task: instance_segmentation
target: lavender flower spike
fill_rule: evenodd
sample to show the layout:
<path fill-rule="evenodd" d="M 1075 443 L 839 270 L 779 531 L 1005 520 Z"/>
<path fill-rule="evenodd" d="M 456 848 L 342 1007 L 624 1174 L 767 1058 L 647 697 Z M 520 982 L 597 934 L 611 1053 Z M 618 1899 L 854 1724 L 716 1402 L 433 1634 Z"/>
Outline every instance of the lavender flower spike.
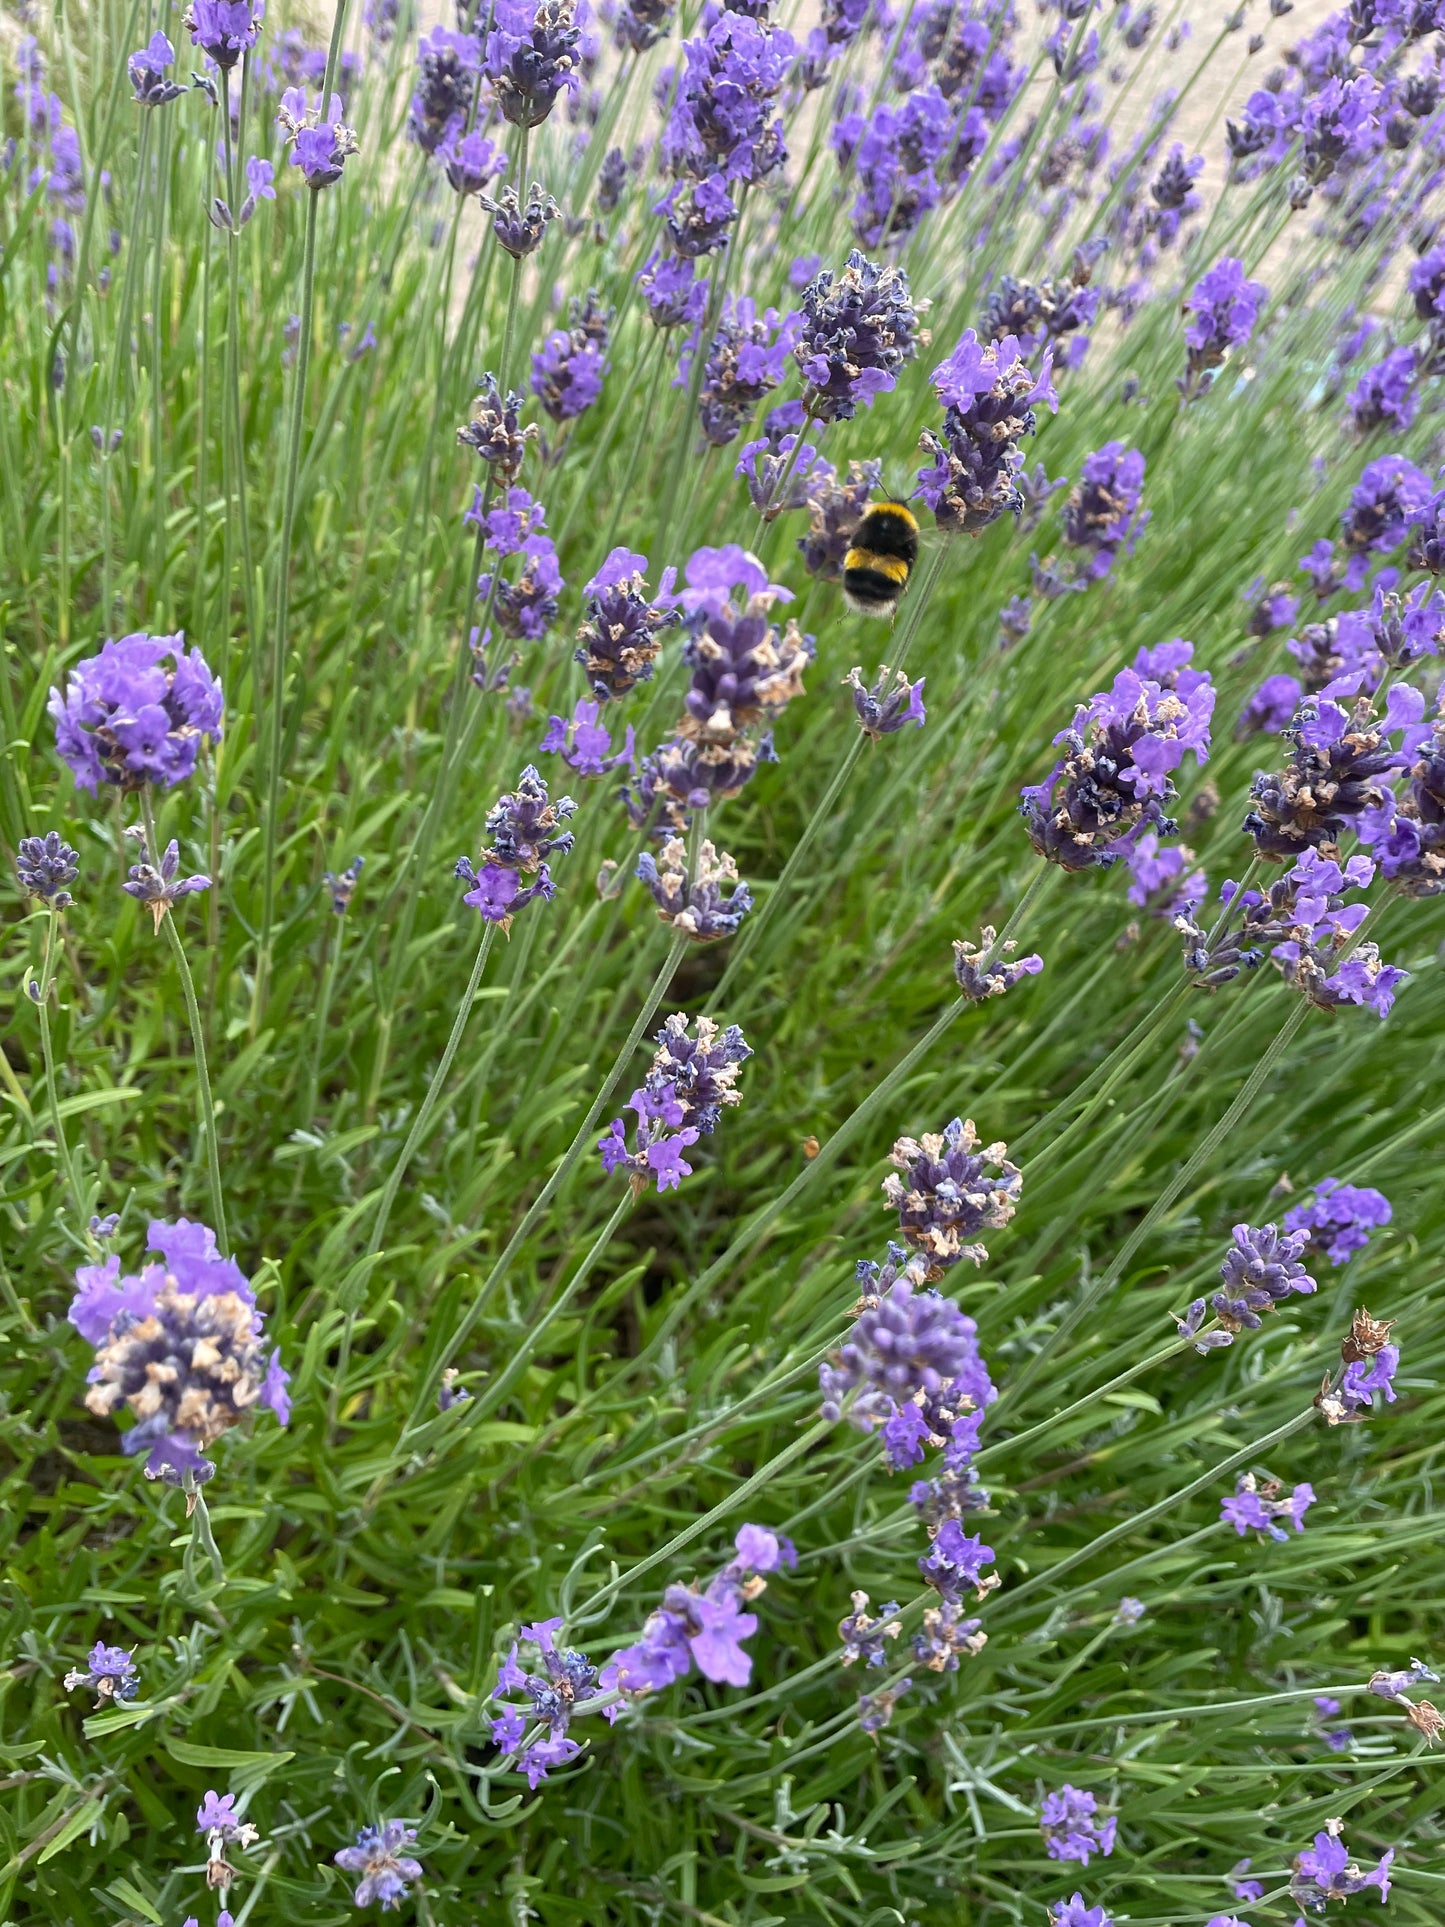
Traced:
<path fill-rule="evenodd" d="M 179 845 L 173 838 L 161 856 L 158 870 L 149 860 L 144 860 L 129 868 L 129 880 L 121 886 L 123 891 L 148 907 L 152 913 L 155 931 L 159 932 L 164 918 L 176 903 L 189 895 L 211 888 L 211 878 L 201 874 L 183 878 L 179 876 Z"/>
<path fill-rule="evenodd" d="M 416 1830 L 397 1820 L 385 1820 L 378 1826 L 364 1826 L 359 1830 L 355 1845 L 339 1850 L 334 1856 L 334 1863 L 346 1873 L 362 1875 L 354 1893 L 354 1903 L 359 1907 L 366 1907 L 374 1900 L 379 1901 L 383 1910 L 395 1909 L 408 1894 L 412 1884 L 423 1879 L 423 1869 L 419 1862 L 404 1850 L 416 1841 Z"/>
<path fill-rule="evenodd" d="M 194 45 L 211 58 L 225 73 L 235 66 L 241 55 L 254 47 L 260 32 L 265 9 L 263 0 L 191 0 L 183 20 Z"/>
<path fill-rule="evenodd" d="M 1056 1902 L 1050 1908 L 1049 1927 L 1115 1927 L 1115 1923 L 1102 1906 L 1090 1907 L 1085 1904 L 1082 1894 L 1076 1891 L 1069 1899 Z"/>
<path fill-rule="evenodd" d="M 888 669 L 882 665 L 871 688 L 863 682 L 861 667 L 855 666 L 842 681 L 854 692 L 852 698 L 863 733 L 874 741 L 898 731 L 911 722 L 921 729 L 926 724 L 926 711 L 923 701 L 924 677 L 911 684 L 903 672 L 895 672 L 894 687 L 888 688 Z"/>
<path fill-rule="evenodd" d="M 1087 1867 L 1094 1852 L 1106 1857 L 1113 1852 L 1117 1822 L 1112 1816 L 1101 1824 L 1096 1821 L 1097 1801 L 1093 1794 L 1066 1783 L 1045 1797 L 1040 1811 L 1040 1825 L 1049 1859 L 1075 1861 Z"/>
<path fill-rule="evenodd" d="M 488 813 L 484 828 L 489 841 L 480 854 L 475 868 L 467 858 L 458 859 L 454 874 L 471 886 L 462 899 L 488 921 L 508 929 L 515 912 L 537 897 L 547 901 L 556 893 L 546 858 L 571 851 L 574 833 L 559 828 L 575 811 L 576 805 L 569 796 L 550 800 L 546 783 L 531 764 L 522 773 L 515 792 L 505 793 Z"/>
<path fill-rule="evenodd" d="M 940 527 L 976 535 L 1006 512 L 1020 513 L 1022 498 L 1015 479 L 1024 459 L 1018 443 L 1036 428 L 1035 401 L 1057 407 L 1057 397 L 1050 382 L 1051 354 L 1045 350 L 1036 379 L 1023 362 L 1014 336 L 983 345 L 973 330 L 966 330 L 953 354 L 933 372 L 933 385 L 946 409 L 941 434 L 925 429 L 919 444 L 933 459 L 932 466 L 919 473 L 916 495 L 933 511 Z"/>
<path fill-rule="evenodd" d="M 889 1154 L 896 1171 L 885 1179 L 883 1189 L 888 1204 L 898 1212 L 902 1236 L 921 1254 L 927 1278 L 936 1278 L 965 1259 L 980 1265 L 988 1254 L 977 1233 L 1006 1226 L 1016 1212 L 1023 1180 L 1019 1168 L 1006 1160 L 1006 1145 L 999 1141 L 975 1152 L 979 1140 L 972 1121 L 954 1118 L 941 1133 L 924 1135 L 920 1141 L 901 1136 Z M 999 1175 L 987 1176 L 987 1166 L 993 1166 Z"/>
<path fill-rule="evenodd" d="M 1234 1245 L 1219 1269 L 1224 1288 L 1214 1296 L 1212 1308 L 1222 1327 L 1231 1333 L 1260 1327 L 1261 1313 L 1268 1312 L 1292 1294 L 1309 1295 L 1316 1291 L 1316 1283 L 1299 1261 L 1309 1242 L 1306 1231 L 1281 1234 L 1272 1223 L 1257 1230 L 1243 1224 L 1233 1227 Z"/>
<path fill-rule="evenodd" d="M 1400 1348 L 1388 1340 L 1393 1321 L 1376 1320 L 1364 1309 L 1357 1311 L 1341 1350 L 1344 1368 L 1337 1386 L 1327 1377 L 1314 1402 L 1330 1426 L 1359 1422 L 1374 1412 L 1374 1394 L 1379 1391 L 1385 1404 L 1396 1401 L 1393 1379 L 1400 1362 Z"/>
<path fill-rule="evenodd" d="M 146 47 L 131 54 L 126 65 L 136 103 L 149 108 L 165 105 L 184 94 L 188 90 L 176 81 L 166 78 L 165 69 L 175 62 L 175 47 L 163 31 L 156 30 Z"/>
<path fill-rule="evenodd" d="M 847 420 L 896 385 L 899 368 L 917 355 L 919 345 L 929 337 L 918 328 L 918 314 L 905 273 L 895 266 L 880 267 L 854 249 L 840 275 L 824 269 L 805 288 L 802 299 L 804 325 L 791 351 L 807 385 L 804 399 L 808 415 L 818 421 Z"/>
<path fill-rule="evenodd" d="M 1184 306 L 1192 318 L 1185 332 L 1188 355 L 1186 374 L 1178 383 L 1187 400 L 1203 393 L 1231 349 L 1243 346 L 1249 340 L 1268 292 L 1261 283 L 1247 280 L 1241 260 L 1225 256 L 1199 280 Z"/>
<path fill-rule="evenodd" d="M 675 1013 L 656 1036 L 659 1046 L 644 1084 L 633 1093 L 628 1106 L 636 1115 L 635 1148 L 629 1147 L 623 1119 L 615 1119 L 597 1146 L 607 1174 L 626 1169 L 637 1196 L 654 1180 L 660 1192 L 677 1186 L 693 1171 L 681 1153 L 715 1128 L 723 1109 L 742 1102 L 737 1080 L 742 1063 L 753 1054 L 737 1025 L 722 1032 L 710 1018 L 698 1017 L 695 1037 L 689 1036 L 689 1019 Z"/>
<path fill-rule="evenodd" d="M 57 748 L 81 788 L 94 792 L 103 781 L 133 792 L 149 783 L 172 788 L 193 772 L 202 740 L 221 737 L 224 705 L 221 688 L 198 649 L 185 650 L 183 634 L 156 637 L 137 633 L 106 642 L 98 655 L 82 661 L 70 673 L 63 690 L 52 687 L 47 708 L 56 725 Z"/>
<path fill-rule="evenodd" d="M 881 1667 L 887 1662 L 886 1641 L 898 1638 L 902 1624 L 895 1616 L 899 1609 L 895 1601 L 882 1606 L 876 1618 L 869 1615 L 869 1594 L 861 1590 L 851 1593 L 852 1612 L 839 1622 L 838 1633 L 843 1649 L 841 1657 L 844 1666 L 860 1663 L 868 1667 Z"/>
<path fill-rule="evenodd" d="M 1371 1232 L 1391 1222 L 1392 1207 L 1382 1193 L 1369 1187 L 1357 1187 L 1330 1176 L 1317 1183 L 1314 1201 L 1294 1207 L 1284 1216 L 1285 1231 L 1306 1233 L 1311 1250 L 1326 1258 L 1332 1265 L 1341 1266 L 1368 1244 Z"/>
<path fill-rule="evenodd" d="M 520 475 L 528 442 L 536 439 L 539 431 L 536 424 L 521 425 L 520 416 L 526 398 L 512 391 L 503 398 L 494 375 L 488 373 L 482 379 L 469 422 L 457 429 L 457 441 L 474 449 L 502 490 L 510 489 Z"/>
<path fill-rule="evenodd" d="M 1365 1873 L 1350 1858 L 1342 1838 L 1342 1821 L 1331 1821 L 1314 1839 L 1313 1847 L 1296 1855 L 1290 1889 L 1291 1897 L 1311 1910 L 1323 1909 L 1330 1899 L 1343 1899 L 1374 1887 L 1382 1901 L 1388 1898 L 1390 1888 L 1389 1873 L 1395 1850 L 1387 1850 L 1372 1872 Z"/>
<path fill-rule="evenodd" d="M 741 881 L 733 857 L 717 852 L 711 840 L 703 839 L 694 876 L 689 876 L 688 849 L 682 837 L 667 840 L 656 859 L 647 851 L 639 857 L 636 874 L 654 897 L 659 917 L 692 941 L 705 942 L 734 934 L 753 903 L 747 883 Z M 732 884 L 731 895 L 724 895 L 724 885 Z"/>
<path fill-rule="evenodd" d="M 620 697 L 652 676 L 654 664 L 661 650 L 663 632 L 681 622 L 680 612 L 673 606 L 676 569 L 663 569 L 656 596 L 649 600 L 646 583 L 647 557 L 620 547 L 611 551 L 598 571 L 584 587 L 584 622 L 577 632 L 578 647 L 574 659 L 584 667 L 598 702 Z"/>
<path fill-rule="evenodd" d="M 37 897 L 58 911 L 68 907 L 75 901 L 66 887 L 79 876 L 79 853 L 63 841 L 58 832 L 52 830 L 43 837 L 26 837 L 19 840 L 16 855 L 16 872 L 21 889 L 28 895 Z"/>
<path fill-rule="evenodd" d="M 1005 994 L 1026 977 L 1039 974 L 1044 968 L 1043 958 L 1035 953 L 1011 961 L 1017 946 L 1013 939 L 997 947 L 996 931 L 991 925 L 982 929 L 978 947 L 966 940 L 955 940 L 953 946 L 955 976 L 963 996 L 973 1002 Z"/>
<path fill-rule="evenodd" d="M 291 165 L 300 167 L 307 186 L 316 192 L 341 180 L 346 159 L 358 151 L 355 132 L 342 122 L 343 103 L 340 96 L 332 95 L 327 107 L 318 95 L 315 106 L 308 108 L 305 89 L 292 87 L 283 94 L 276 121 L 292 146 Z"/>
<path fill-rule="evenodd" d="M 94 1690 L 99 1706 L 134 1699 L 139 1691 L 139 1676 L 130 1650 L 106 1645 L 98 1640 L 88 1655 L 84 1669 L 73 1669 L 66 1674 L 63 1683 L 66 1692 L 81 1686 Z"/>

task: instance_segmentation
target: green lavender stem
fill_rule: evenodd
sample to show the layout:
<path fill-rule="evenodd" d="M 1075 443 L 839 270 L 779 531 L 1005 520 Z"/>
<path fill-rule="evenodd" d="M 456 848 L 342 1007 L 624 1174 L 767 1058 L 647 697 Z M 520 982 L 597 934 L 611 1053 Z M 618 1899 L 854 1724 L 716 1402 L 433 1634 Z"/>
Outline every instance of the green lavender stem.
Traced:
<path fill-rule="evenodd" d="M 52 907 L 49 913 L 36 1008 L 40 1028 L 43 1070 L 58 1164 L 74 1210 L 81 1216 L 84 1212 L 84 1202 L 61 1113 L 54 1053 L 49 1021 L 49 996 L 54 977 L 56 950 L 60 935 L 60 911 Z"/>

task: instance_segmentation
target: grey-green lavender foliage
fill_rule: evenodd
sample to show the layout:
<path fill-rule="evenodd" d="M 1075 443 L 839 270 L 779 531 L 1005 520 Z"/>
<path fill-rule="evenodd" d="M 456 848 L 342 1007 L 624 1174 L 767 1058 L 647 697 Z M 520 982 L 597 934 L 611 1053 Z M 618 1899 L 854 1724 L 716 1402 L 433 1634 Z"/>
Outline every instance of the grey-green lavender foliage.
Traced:
<path fill-rule="evenodd" d="M 1433 1923 L 1445 1883 L 1435 1761 L 1413 1661 L 1442 1658 L 1437 1287 L 1445 1242 L 1442 910 L 1428 894 L 1376 885 L 1366 929 L 1409 972 L 1389 1017 L 1309 1006 L 1269 963 L 1184 977 L 1168 899 L 1192 869 L 1270 886 L 1241 825 L 1256 770 L 1281 770 L 1290 745 L 1234 721 L 1264 677 L 1350 669 L 1370 586 L 1338 586 L 1318 606 L 1298 560 L 1334 538 L 1363 465 L 1400 451 L 1428 478 L 1440 461 L 1424 18 L 1356 10 L 1243 110 L 1242 33 L 1291 42 L 1292 21 L 783 10 L 796 67 L 747 15 L 626 8 L 574 47 L 566 7 L 537 15 L 548 89 L 498 39 L 494 86 L 473 106 L 469 37 L 517 23 L 477 5 L 409 113 L 418 23 L 168 0 L 0 16 L 0 836 L 21 881 L 8 900 L 0 1125 L 0 1916 L 25 1923 L 337 1922 L 392 1899 L 427 1922 L 1293 1922 L 1293 1858 L 1342 1818 L 1367 1867 L 1394 1848 L 1389 1919 Z M 973 1469 L 988 1501 L 960 1523 L 993 1549 L 983 1565 L 887 1465 L 876 1432 L 819 1418 L 819 1387 L 901 1216 L 881 1191 L 956 1114 L 1023 1174 L 984 1215 L 986 1256 L 956 1265 L 930 1206 L 903 1210 L 929 1272 L 978 1327 L 938 1342 L 983 1357 Z M 971 534 L 930 532 L 892 632 L 846 614 L 835 576 L 871 472 L 905 495 L 939 426 L 930 372 L 995 311 L 1056 341 L 1019 523 L 974 506 Z M 1015 810 L 1080 703 L 1168 638 L 1187 637 L 1218 692 L 1211 757 L 1135 870 L 1046 869 Z M 859 242 L 909 275 L 931 339 L 850 419 L 836 374 L 779 358 L 751 380 L 759 322 Z M 51 690 L 112 637 L 185 633 L 225 694 L 223 734 L 171 686 L 159 736 L 78 789 L 57 750 Z M 1209 1306 L 1234 1227 L 1331 1216 L 1325 1180 L 1371 1188 L 1360 1247 L 1327 1228 L 1257 1329 Z M 77 1267 L 138 1272 L 151 1219 L 210 1223 L 240 1271 L 188 1258 L 222 1295 L 67 1320 Z M 718 210 L 719 129 L 678 118 L 680 38 L 730 32 L 753 65 L 762 141 Z M 616 1710 L 606 1674 L 662 1601 L 695 1637 L 709 1580 L 748 1607 L 747 1684 L 732 1650 Z M 171 1344 L 201 1465 L 122 1457 L 110 1386 Z M 675 229 L 690 248 L 711 222 L 734 243 L 705 257 L 712 362 L 647 317 L 635 277 Z M 740 1026 L 712 1108 L 650 1087 L 649 1048 L 673 1012 Z M 742 615 L 739 596 L 677 630 L 662 572 L 728 543 L 794 595 Z M 1397 1401 L 1346 1424 L 1314 1405 L 1365 1305 L 1393 1332 Z M 667 928 L 634 868 L 651 846 L 680 890 L 710 889 L 726 853 L 755 904 L 733 938 L 689 943 L 686 913 Z M 701 621 L 774 624 L 777 675 L 728 686 L 696 666 Z M 924 683 L 927 724 L 865 738 L 845 682 Z M 1438 517 L 1422 500 L 1373 550 L 1412 593 L 1438 561 Z M 528 1741 L 564 1738 L 534 1790 L 496 1709 L 520 1638 Z M 778 402 L 840 476 L 830 493 L 796 444 L 735 475 Z M 1220 124 L 1165 177 L 1176 106 L 1236 86 Z M 997 1575 L 948 1635 L 917 1566 Z M 542 550 L 461 520 L 544 501 L 564 588 Z M 1095 1804 L 1088 1864 L 1052 1857 L 1039 1814 Z M 1393 92 L 1360 133 L 1339 76 L 1367 66 Z M 1143 455 L 1142 495 L 1101 508 L 1095 480 Z M 1229 303 L 1246 275 L 1267 284 L 1247 345 Z M 1345 394 L 1365 362 L 1396 356 L 1368 406 Z M 539 824 L 524 775 L 578 807 Z M 1392 670 L 1434 705 L 1431 655 Z M 493 375 L 491 427 L 457 444 Z M 1300 613 L 1258 618 L 1261 596 L 1296 593 Z"/>

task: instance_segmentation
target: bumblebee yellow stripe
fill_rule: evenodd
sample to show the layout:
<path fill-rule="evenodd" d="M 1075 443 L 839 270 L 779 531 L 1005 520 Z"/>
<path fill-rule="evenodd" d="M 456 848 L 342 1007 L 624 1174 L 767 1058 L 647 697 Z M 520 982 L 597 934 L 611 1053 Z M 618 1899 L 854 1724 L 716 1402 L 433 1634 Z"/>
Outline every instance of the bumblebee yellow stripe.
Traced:
<path fill-rule="evenodd" d="M 918 524 L 914 515 L 904 504 L 890 501 L 884 501 L 871 504 L 867 512 L 870 517 L 890 517 L 902 522 L 910 531 L 918 530 Z"/>
<path fill-rule="evenodd" d="M 891 582 L 901 584 L 906 581 L 909 573 L 909 564 L 901 558 L 883 555 L 869 550 L 856 548 L 848 550 L 844 562 L 845 571 L 866 570 L 883 576 Z"/>

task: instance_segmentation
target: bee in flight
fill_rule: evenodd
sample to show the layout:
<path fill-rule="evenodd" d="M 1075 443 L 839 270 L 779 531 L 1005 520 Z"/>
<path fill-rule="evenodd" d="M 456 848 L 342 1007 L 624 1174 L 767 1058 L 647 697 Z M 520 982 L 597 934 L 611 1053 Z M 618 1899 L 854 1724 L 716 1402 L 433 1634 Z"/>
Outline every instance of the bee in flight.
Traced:
<path fill-rule="evenodd" d="M 854 531 L 850 548 L 845 556 L 842 580 L 846 605 L 856 613 L 893 618 L 919 553 L 919 525 L 913 513 L 900 501 L 886 500 L 871 505 Z"/>

